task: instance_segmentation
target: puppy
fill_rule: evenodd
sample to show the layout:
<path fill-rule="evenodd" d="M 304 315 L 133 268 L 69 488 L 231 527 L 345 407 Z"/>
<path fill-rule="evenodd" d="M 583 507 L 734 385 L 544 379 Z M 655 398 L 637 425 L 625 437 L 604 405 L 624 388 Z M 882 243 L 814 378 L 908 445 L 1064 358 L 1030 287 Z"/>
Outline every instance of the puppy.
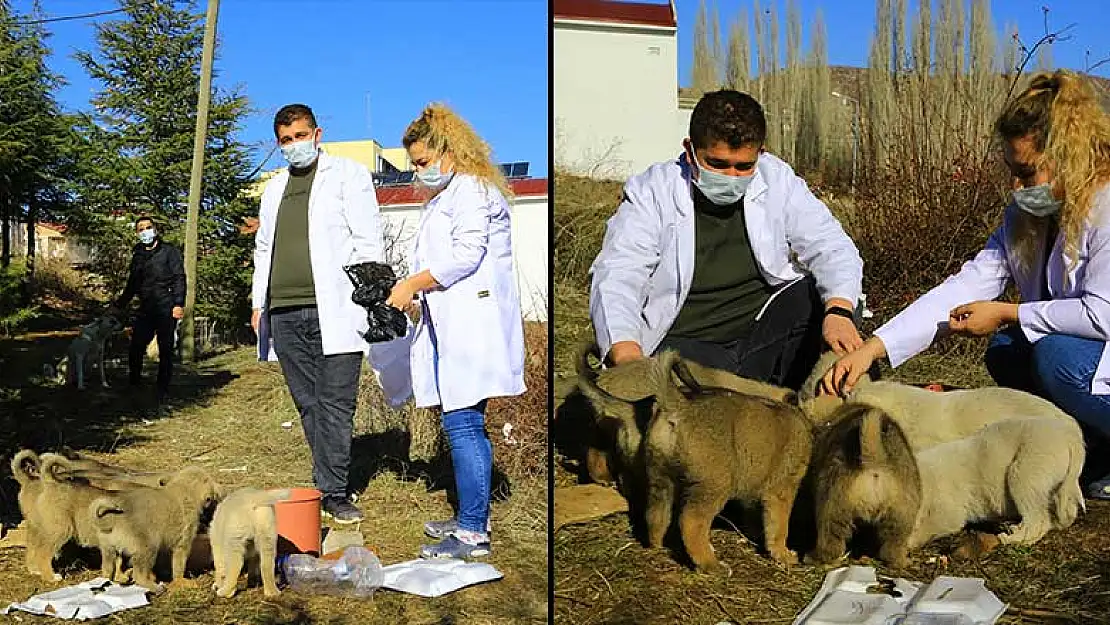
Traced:
<path fill-rule="evenodd" d="M 843 554 L 857 522 L 875 524 L 881 545 L 879 557 L 892 566 L 902 567 L 907 564 L 907 547 L 921 503 L 921 479 L 913 453 L 902 430 L 892 418 L 881 410 L 864 404 L 848 403 L 839 408 L 832 416 L 832 425 L 817 438 L 810 469 L 814 479 L 814 493 L 817 528 L 817 544 L 812 556 L 817 563 L 831 563 Z"/>
<path fill-rule="evenodd" d="M 55 454 L 45 454 L 41 457 L 40 476 L 37 487 L 32 481 L 21 489 L 20 504 L 27 523 L 27 546 L 26 561 L 28 570 L 32 573 L 57 582 L 62 577 L 54 572 L 52 562 L 59 549 L 71 539 L 83 547 L 98 547 L 97 529 L 88 513 L 89 504 L 98 498 L 116 492 L 96 487 L 83 479 L 68 479 L 67 473 L 72 465 L 65 457 Z M 132 485 L 133 488 L 145 489 L 141 486 Z M 118 567 L 113 565 L 113 574 Z M 26 496 L 23 488 L 28 488 Z"/>
<path fill-rule="evenodd" d="M 104 315 L 83 327 L 80 333 L 69 345 L 66 356 L 57 366 L 44 365 L 44 375 L 48 378 L 54 378 L 63 383 L 71 378 L 75 380 L 78 389 L 85 390 L 85 362 L 91 363 L 98 369 L 102 387 L 109 388 L 104 368 L 104 360 L 106 343 L 113 334 L 123 329 L 123 324 L 113 315 Z"/>
<path fill-rule="evenodd" d="M 641 359 L 603 370 L 595 369 L 590 365 L 590 357 L 600 358 L 600 350 L 595 342 L 586 342 L 580 347 L 576 360 L 579 389 L 589 402 L 597 416 L 595 437 L 587 448 L 587 469 L 594 482 L 604 483 L 612 481 L 615 474 L 637 472 L 642 463 L 639 459 L 640 442 L 650 414 L 651 399 L 656 390 L 653 380 L 655 358 Z M 686 379 L 681 382 L 687 387 L 710 388 L 766 397 L 775 401 L 795 403 L 793 391 L 757 381 L 743 378 L 726 371 L 712 368 L 684 359 Z"/>
<path fill-rule="evenodd" d="M 958 532 L 970 521 L 1021 521 L 999 537 L 1002 543 L 1033 544 L 1052 529 L 1069 527 L 1085 505 L 1078 479 L 1085 460 L 1085 448 L 1081 433 L 1070 423 L 1045 418 L 1026 418 L 1001 421 L 988 425 L 972 436 L 931 447 L 916 454 L 923 488 L 923 497 L 909 548 L 918 547 L 937 537 Z"/>
<path fill-rule="evenodd" d="M 1081 431 L 1075 420 L 1046 399 L 1018 390 L 1000 387 L 988 387 L 938 392 L 890 381 L 872 381 L 865 375 L 845 399 L 816 395 L 816 386 L 838 358 L 830 352 L 822 356 L 799 395 L 800 404 L 814 422 L 826 422 L 837 406 L 844 401 L 867 404 L 881 409 L 897 422 L 915 451 L 968 436 L 993 423 L 1014 418 L 1041 417 L 1059 421 L 1073 428 L 1077 434 Z"/>
<path fill-rule="evenodd" d="M 797 407 L 760 397 L 723 390 L 716 391 L 701 389 L 684 396 L 670 376 L 673 370 L 684 379 L 693 379 L 675 351 L 668 350 L 658 357 L 652 377 L 656 385 L 656 404 L 643 443 L 648 488 L 646 517 L 649 546 L 660 546 L 672 519 L 673 508 L 677 506 L 679 528 L 685 548 L 699 572 L 718 572 L 724 568 L 715 557 L 709 541 L 711 522 L 730 499 L 761 503 L 766 547 L 771 557 L 782 563 L 796 563 L 796 555 L 785 546 L 791 510 L 810 457 L 813 436 L 807 422 Z"/>
<path fill-rule="evenodd" d="M 218 597 L 232 597 L 236 593 L 239 574 L 246 558 L 251 568 L 260 572 L 266 598 L 279 595 L 274 572 L 278 537 L 276 527 L 274 504 L 289 497 L 289 490 L 261 490 L 253 488 L 244 488 L 231 493 L 218 505 L 209 530 L 210 541 L 215 569 L 215 580 L 213 586 Z"/>
<path fill-rule="evenodd" d="M 160 489 L 143 488 L 99 497 L 86 504 L 87 517 L 95 529 L 95 540 L 100 549 L 104 568 L 101 575 L 110 578 L 114 576 L 118 558 L 124 554 L 130 557 L 133 580 L 142 587 L 154 590 L 158 588 L 153 569 L 159 552 L 166 549 L 172 553 L 172 581 L 184 580 L 185 565 L 198 529 L 202 512 L 209 501 L 220 498 L 221 488 L 203 468 L 189 466 L 179 471 Z"/>
<path fill-rule="evenodd" d="M 18 504 L 23 517 L 27 518 L 31 515 L 34 508 L 42 491 L 41 468 L 41 459 L 32 449 L 22 449 L 12 459 L 10 465 L 13 476 L 19 485 Z"/>

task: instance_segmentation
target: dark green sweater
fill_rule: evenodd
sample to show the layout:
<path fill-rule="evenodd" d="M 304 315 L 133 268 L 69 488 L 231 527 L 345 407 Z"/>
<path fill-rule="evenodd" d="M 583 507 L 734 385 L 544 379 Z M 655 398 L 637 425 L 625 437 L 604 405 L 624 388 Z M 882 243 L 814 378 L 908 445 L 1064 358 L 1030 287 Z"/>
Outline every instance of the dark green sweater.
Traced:
<path fill-rule="evenodd" d="M 270 309 L 301 306 L 312 306 L 316 304 L 313 277 L 309 252 L 308 225 L 308 208 L 310 192 L 316 169 L 315 163 L 305 171 L 291 171 L 278 211 L 273 245 L 270 284 Z"/>
<path fill-rule="evenodd" d="M 675 321 L 669 331 L 668 336 L 722 343 L 744 338 L 749 334 L 756 315 L 773 292 L 762 276 L 752 251 L 744 217 L 743 198 L 729 206 L 715 206 L 695 187 L 694 191 L 696 248 L 694 270 L 690 291 Z"/>

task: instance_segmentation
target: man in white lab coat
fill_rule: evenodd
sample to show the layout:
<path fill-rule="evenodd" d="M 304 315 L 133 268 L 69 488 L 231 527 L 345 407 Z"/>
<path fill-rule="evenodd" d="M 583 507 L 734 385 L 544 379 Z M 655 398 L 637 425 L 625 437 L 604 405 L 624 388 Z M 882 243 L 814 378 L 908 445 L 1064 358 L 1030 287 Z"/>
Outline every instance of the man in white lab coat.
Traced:
<path fill-rule="evenodd" d="M 313 480 L 322 494 L 322 513 L 340 523 L 360 522 L 363 513 L 351 502 L 348 481 L 351 443 L 361 365 L 369 347 L 361 334 L 367 330 L 367 312 L 351 300 L 354 287 L 342 267 L 350 264 L 383 260 L 383 242 L 376 196 L 370 172 L 361 164 L 319 151 L 322 133 L 309 106 L 290 104 L 279 110 L 274 119 L 275 137 L 290 167 L 268 182 L 262 196 L 255 251 L 252 293 L 252 325 L 259 337 L 260 357 L 267 360 L 271 342 L 298 410 L 313 459 Z"/>
<path fill-rule="evenodd" d="M 767 124 L 761 107 L 751 96 L 731 89 L 705 94 L 693 110 L 682 156 L 653 166 L 626 182 L 622 204 L 608 223 L 603 246 L 592 267 L 590 310 L 599 346 L 609 362 L 617 365 L 672 347 L 689 359 L 750 378 L 798 388 L 825 344 L 839 353 L 851 352 L 861 344 L 854 313 L 861 294 L 862 262 L 856 247 L 827 208 L 785 162 L 763 150 Z"/>

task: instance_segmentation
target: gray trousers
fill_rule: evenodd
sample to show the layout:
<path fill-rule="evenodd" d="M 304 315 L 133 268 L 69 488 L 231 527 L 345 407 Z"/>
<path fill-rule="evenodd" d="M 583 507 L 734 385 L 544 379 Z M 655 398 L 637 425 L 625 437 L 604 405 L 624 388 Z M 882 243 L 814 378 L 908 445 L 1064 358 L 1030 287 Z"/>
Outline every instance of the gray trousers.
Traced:
<path fill-rule="evenodd" d="M 363 353 L 359 352 L 323 355 L 319 320 L 316 306 L 277 309 L 270 312 L 270 326 L 275 350 L 287 384 L 302 421 L 302 426 L 313 458 L 313 481 L 323 495 L 343 497 L 347 495 L 353 425 Z"/>

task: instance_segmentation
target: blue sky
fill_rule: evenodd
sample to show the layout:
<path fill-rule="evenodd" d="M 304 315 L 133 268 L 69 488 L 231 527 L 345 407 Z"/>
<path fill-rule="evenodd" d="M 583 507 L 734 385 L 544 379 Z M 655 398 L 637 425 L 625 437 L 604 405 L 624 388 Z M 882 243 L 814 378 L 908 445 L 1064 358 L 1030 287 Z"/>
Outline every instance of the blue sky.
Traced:
<path fill-rule="evenodd" d="M 1070 41 L 1056 43 L 1052 50 L 1054 66 L 1083 70 L 1086 50 L 1090 49 L 1092 63 L 1110 56 L 1110 42 L 1105 36 L 1110 30 L 1110 7 L 1105 0 L 991 0 L 992 17 L 1000 33 L 1005 22 L 1015 23 L 1026 45 L 1032 45 L 1044 32 L 1044 16 L 1040 7 L 1049 6 L 1049 25 L 1055 30 L 1071 23 L 1077 23 L 1069 32 L 1073 37 Z M 831 64 L 862 66 L 866 63 L 870 38 L 874 30 L 875 0 L 798 0 L 803 22 L 803 37 L 808 43 L 808 23 L 819 9 L 824 17 L 829 43 L 829 58 Z M 679 26 L 678 36 L 680 81 L 684 86 L 689 84 L 693 52 L 692 39 L 700 0 L 676 0 Z M 721 19 L 722 43 L 727 42 L 727 23 L 735 19 L 741 9 L 746 9 L 750 20 L 754 3 L 750 0 L 716 0 Z M 760 5 L 765 9 L 773 3 L 778 7 L 780 24 L 785 24 L 787 0 L 761 0 Z M 1095 74 L 1110 78 L 1110 63 L 1095 69 Z M 918 6 L 918 0 L 910 0 L 911 25 Z M 785 39 L 785 27 L 780 25 L 780 33 Z M 713 0 L 706 3 L 712 12 Z M 750 37 L 755 35 L 753 29 L 749 26 Z M 934 2 L 934 15 L 938 3 Z"/>
<path fill-rule="evenodd" d="M 246 122 L 240 140 L 260 146 L 255 152 L 256 161 L 266 155 L 273 143 L 272 116 L 282 104 L 301 101 L 313 107 L 327 142 L 374 138 L 387 147 L 399 146 L 402 132 L 428 101 L 444 101 L 460 112 L 491 145 L 499 162 L 530 161 L 530 175 L 546 177 L 548 160 L 548 8 L 544 0 L 222 0 L 218 22 L 217 86 L 241 85 L 256 111 Z M 51 23 L 52 68 L 70 83 L 59 92 L 59 101 L 69 110 L 85 109 L 97 86 L 72 58 L 73 51 L 95 49 L 93 23 L 118 18 L 119 14 L 78 21 Z M 48 17 L 96 12 L 119 7 L 113 0 L 40 0 Z M 277 152 L 268 160 L 267 169 L 285 164 Z M 26 12 L 31 0 L 14 0 L 13 9 Z M 207 2 L 199 0 L 196 12 L 203 13 Z"/>

